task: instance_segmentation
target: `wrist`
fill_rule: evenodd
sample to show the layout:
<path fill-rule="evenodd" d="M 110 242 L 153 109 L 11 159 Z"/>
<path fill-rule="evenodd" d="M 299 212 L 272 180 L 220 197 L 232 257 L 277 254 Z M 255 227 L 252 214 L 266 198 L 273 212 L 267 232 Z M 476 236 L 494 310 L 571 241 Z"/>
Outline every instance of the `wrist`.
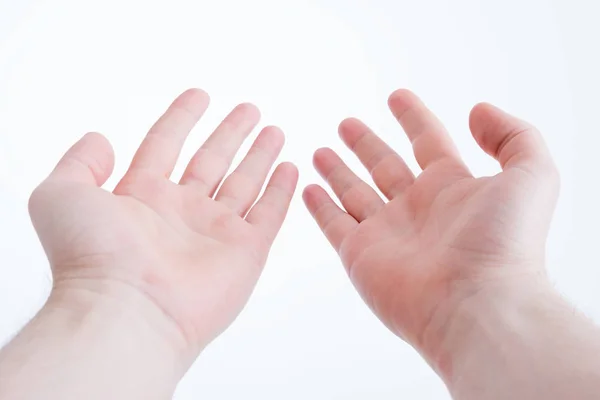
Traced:
<path fill-rule="evenodd" d="M 540 319 L 546 312 L 556 315 L 565 303 L 544 276 L 528 276 L 521 279 L 493 281 L 479 284 L 477 288 L 466 291 L 458 291 L 461 295 L 451 298 L 440 307 L 432 319 L 423 337 L 423 348 L 424 356 L 446 383 L 450 385 L 465 370 L 465 365 L 470 363 L 474 356 L 491 360 L 490 350 L 498 350 L 502 344 L 511 343 L 511 335 L 517 335 L 523 340 L 529 340 L 525 337 L 530 334 L 527 325 L 541 323 Z"/>
<path fill-rule="evenodd" d="M 162 399 L 172 397 L 177 384 L 191 363 L 190 352 L 178 330 L 147 298 L 125 285 L 121 286 L 113 282 L 94 280 L 57 280 L 47 303 L 33 319 L 10 344 L 0 351 L 0 398 L 36 399 L 40 398 L 85 399 L 127 399 L 131 398 Z M 36 383 L 35 388 L 29 385 L 33 377 Z"/>
<path fill-rule="evenodd" d="M 113 330 L 117 333 L 135 332 L 167 351 L 182 364 L 186 364 L 190 357 L 195 357 L 189 344 L 176 323 L 147 295 L 126 283 L 111 279 L 85 278 L 68 278 L 54 281 L 53 287 L 47 302 L 42 311 L 49 314 L 60 314 L 68 319 L 70 328 L 75 330 L 82 329 L 89 325 L 101 324 L 107 329 Z"/>
<path fill-rule="evenodd" d="M 189 346 L 176 323 L 169 318 L 151 299 L 126 283 L 111 280 L 72 278 L 68 280 L 55 280 L 50 296 L 39 315 L 45 319 L 59 322 L 75 337 L 80 337 L 82 346 L 94 345 L 109 346 L 116 352 L 120 351 L 132 357 L 132 362 L 141 353 L 147 358 L 155 358 L 157 362 L 169 364 L 169 374 L 175 379 L 180 379 L 191 364 L 196 355 Z"/>
<path fill-rule="evenodd" d="M 580 381 L 583 387 L 598 379 L 598 369 L 600 365 L 595 356 L 600 351 L 599 330 L 564 300 L 545 278 L 539 277 L 487 285 L 459 303 L 448 320 L 435 352 L 431 354 L 430 361 L 445 382 L 455 398 L 478 399 L 495 394 L 503 398 L 519 393 L 515 398 L 567 398 L 573 382 Z"/>

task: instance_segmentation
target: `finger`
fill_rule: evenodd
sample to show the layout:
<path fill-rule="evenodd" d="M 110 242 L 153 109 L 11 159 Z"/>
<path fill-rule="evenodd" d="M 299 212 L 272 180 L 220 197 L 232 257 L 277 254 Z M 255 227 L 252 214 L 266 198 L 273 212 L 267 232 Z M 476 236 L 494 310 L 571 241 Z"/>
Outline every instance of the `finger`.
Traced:
<path fill-rule="evenodd" d="M 205 92 L 199 89 L 190 89 L 176 98 L 167 110 L 151 128 L 137 151 L 131 164 L 130 171 L 143 170 L 158 175 L 162 175 L 168 178 L 173 171 L 186 138 L 207 108 L 209 103 L 209 97 Z"/>
<path fill-rule="evenodd" d="M 114 167 L 114 153 L 112 147 L 108 141 L 103 135 L 96 133 L 88 133 L 70 148 L 60 160 L 48 179 L 55 179 L 88 184 L 98 186 L 102 186 L 110 176 Z"/>
<path fill-rule="evenodd" d="M 399 122 L 407 135 L 412 144 L 416 160 L 423 169 L 440 160 L 453 160 L 458 163 L 462 164 L 458 151 L 443 125 L 438 119 L 423 103 L 418 97 L 408 90 L 398 90 L 391 95 L 388 101 L 390 109 L 395 117 Z"/>
<path fill-rule="evenodd" d="M 346 119 L 339 125 L 339 134 L 344 142 L 358 157 L 361 162 L 369 171 L 375 183 L 385 196 L 390 200 L 403 192 L 409 186 L 414 182 L 414 175 L 401 157 L 363 123 L 356 119 Z"/>
<path fill-rule="evenodd" d="M 257 227 L 268 240 L 272 242 L 279 231 L 286 215 L 298 181 L 298 172 L 296 167 L 292 164 L 287 162 L 279 165 L 275 170 L 262 196 L 249 212 L 246 219 L 249 223 Z"/>
<path fill-rule="evenodd" d="M 548 166 L 553 165 L 549 151 L 539 131 L 531 125 L 489 104 L 479 104 L 472 111 L 470 117 L 470 128 L 475 139 L 482 149 L 499 161 L 503 169 L 514 167 L 532 169 L 537 166 Z"/>
<path fill-rule="evenodd" d="M 360 222 L 379 211 L 384 206 L 384 202 L 372 188 L 351 171 L 335 152 L 327 148 L 323 148 L 316 151 L 314 155 L 314 165 L 317 170 L 330 186 L 343 205 L 347 212 Z"/>
<path fill-rule="evenodd" d="M 310 185 L 304 190 L 303 199 L 307 208 L 328 240 L 335 250 L 339 252 L 341 244 L 348 234 L 358 226 L 358 222 L 351 216 L 338 207 L 324 189 L 317 185 Z"/>
<path fill-rule="evenodd" d="M 244 103 L 237 106 L 221 123 L 191 159 L 181 179 L 180 184 L 196 185 L 199 190 L 208 195 L 212 196 L 228 170 L 233 159 L 240 146 L 258 123 L 260 119 L 260 113 L 256 106 L 248 103 Z"/>
<path fill-rule="evenodd" d="M 259 194 L 270 169 L 278 156 L 284 144 L 284 135 L 282 131 L 275 127 L 266 127 L 259 135 L 243 160 L 237 168 L 224 181 L 216 196 L 216 200 L 221 202 L 227 205 L 239 214 L 244 216 Z"/>

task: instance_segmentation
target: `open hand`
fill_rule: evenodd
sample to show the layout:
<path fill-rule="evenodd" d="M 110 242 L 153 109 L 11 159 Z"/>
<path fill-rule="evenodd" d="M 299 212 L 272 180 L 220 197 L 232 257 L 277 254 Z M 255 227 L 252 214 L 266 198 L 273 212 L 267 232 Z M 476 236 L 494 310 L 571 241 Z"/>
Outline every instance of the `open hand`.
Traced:
<path fill-rule="evenodd" d="M 345 210 L 340 209 L 320 186 L 312 185 L 304 191 L 304 201 L 322 230 L 340 256 L 352 281 L 366 302 L 391 330 L 411 343 L 434 364 L 443 356 L 439 352 L 445 331 L 464 301 L 476 302 L 488 293 L 487 289 L 509 282 L 530 282 L 543 276 L 545 242 L 558 191 L 558 175 L 540 134 L 530 125 L 486 104 L 479 105 L 472 110 L 470 125 L 473 136 L 482 149 L 499 161 L 504 171 L 493 177 L 475 178 L 465 166 L 444 127 L 415 95 L 400 89 L 389 98 L 389 106 L 411 141 L 416 159 L 423 170 L 417 178 L 398 155 L 361 122 L 355 119 L 344 120 L 339 130 L 342 139 L 368 169 L 376 185 L 388 199 L 387 203 L 366 183 L 357 177 L 331 149 L 320 149 L 315 154 L 313 163 L 340 200 Z"/>
<path fill-rule="evenodd" d="M 112 173 L 114 152 L 107 140 L 99 134 L 88 134 L 68 151 L 51 174 L 34 192 L 30 201 L 30 214 L 53 270 L 55 292 L 65 287 L 96 291 L 102 295 L 143 298 L 172 323 L 190 347 L 200 349 L 213 339 L 232 322 L 248 299 L 265 263 L 271 245 L 284 219 L 297 182 L 297 169 L 289 163 L 280 164 L 273 174 L 261 198 L 254 204 L 268 174 L 284 143 L 283 133 L 273 126 L 263 130 L 240 165 L 223 181 L 236 151 L 258 122 L 260 112 L 251 104 L 238 105 L 208 139 L 191 160 L 179 184 L 169 180 L 186 137 L 207 108 L 209 99 L 202 90 L 188 90 L 175 100 L 166 112 L 151 129 L 137 152 L 128 171 L 112 193 L 100 188 Z"/>

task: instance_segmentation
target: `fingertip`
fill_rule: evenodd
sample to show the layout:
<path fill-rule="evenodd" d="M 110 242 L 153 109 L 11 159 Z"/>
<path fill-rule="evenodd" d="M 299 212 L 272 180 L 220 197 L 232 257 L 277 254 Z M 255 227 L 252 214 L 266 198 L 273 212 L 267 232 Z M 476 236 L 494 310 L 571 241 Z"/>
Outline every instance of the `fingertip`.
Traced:
<path fill-rule="evenodd" d="M 173 105 L 180 106 L 185 109 L 190 110 L 193 114 L 197 114 L 197 112 L 203 112 L 207 109 L 210 102 L 210 98 L 208 94 L 204 90 L 197 88 L 190 88 L 182 93 L 174 100 Z"/>
<path fill-rule="evenodd" d="M 97 132 L 89 132 L 81 139 L 87 141 L 85 146 L 88 147 L 90 152 L 94 152 L 98 155 L 95 158 L 96 164 L 92 163 L 90 167 L 99 186 L 102 185 L 106 182 L 113 172 L 115 163 L 115 155 L 113 146 L 105 136 Z"/>
<path fill-rule="evenodd" d="M 416 94 L 408 89 L 402 88 L 396 90 L 392 92 L 388 98 L 388 104 L 391 108 L 391 106 L 397 106 L 406 103 L 411 103 L 420 100 Z"/>
<path fill-rule="evenodd" d="M 486 136 L 498 136 L 501 132 L 510 133 L 509 131 L 530 130 L 536 130 L 535 127 L 526 121 L 522 120 L 498 107 L 485 101 L 474 106 L 469 115 L 469 126 L 473 135 L 477 141 L 485 146 L 488 145 Z"/>
<path fill-rule="evenodd" d="M 313 154 L 312 160 L 313 162 L 313 166 L 317 167 L 319 160 L 321 160 L 324 156 L 324 155 L 328 150 L 328 148 L 324 147 L 320 148 L 318 148 Z"/>
<path fill-rule="evenodd" d="M 471 114 L 476 114 L 481 112 L 485 112 L 491 110 L 499 110 L 499 108 L 490 103 L 486 102 L 481 102 L 476 104 L 473 108 L 471 112 Z"/>
<path fill-rule="evenodd" d="M 98 132 L 92 131 L 86 133 L 80 140 L 80 142 L 86 141 L 88 143 L 85 145 L 97 146 L 108 152 L 113 152 L 113 147 L 109 140 L 102 134 Z"/>
<path fill-rule="evenodd" d="M 247 118 L 257 122 L 261 119 L 261 113 L 259 108 L 254 104 L 249 102 L 241 103 L 235 107 L 234 112 L 238 112 L 242 114 Z"/>
<path fill-rule="evenodd" d="M 471 131 L 475 132 L 477 130 L 481 127 L 483 121 L 486 121 L 491 114 L 499 110 L 498 108 L 489 103 L 485 102 L 482 102 L 475 105 L 472 109 L 469 115 L 469 124 Z"/>
<path fill-rule="evenodd" d="M 306 204 L 310 201 L 311 195 L 311 190 L 315 190 L 311 188 L 315 185 L 314 184 L 310 184 L 303 189 L 302 194 L 302 198 L 305 204 Z"/>
<path fill-rule="evenodd" d="M 326 159 L 330 157 L 336 153 L 330 148 L 328 147 L 323 147 L 318 149 L 314 152 L 313 159 L 314 161 L 318 161 Z"/>
<path fill-rule="evenodd" d="M 268 125 L 264 127 L 263 130 L 264 131 L 272 132 L 272 134 L 283 135 L 283 132 L 281 128 L 275 125 Z"/>
<path fill-rule="evenodd" d="M 305 199 L 307 199 L 311 197 L 317 191 L 322 188 L 317 184 L 309 184 L 304 188 L 302 196 Z"/>
<path fill-rule="evenodd" d="M 518 165 L 529 170 L 539 169 L 538 165 L 545 171 L 551 163 L 551 157 L 540 133 L 536 128 L 528 122 L 520 119 L 497 107 L 488 103 L 480 103 L 475 106 L 470 113 L 469 122 L 470 129 L 475 140 L 484 151 L 499 161 L 503 169 L 514 165 Z"/>
<path fill-rule="evenodd" d="M 88 182 L 90 175 L 97 186 L 103 185 L 113 172 L 115 159 L 112 145 L 104 135 L 96 132 L 88 132 L 68 150 L 58 163 L 51 176 L 84 182 Z"/>
<path fill-rule="evenodd" d="M 289 162 L 281 162 L 276 168 L 271 179 L 271 183 L 293 193 L 295 190 L 297 185 L 299 174 L 297 167 L 293 163 Z"/>
<path fill-rule="evenodd" d="M 411 96 L 413 97 L 417 96 L 412 91 L 406 88 L 400 88 L 395 90 L 390 94 L 389 99 L 393 99 L 394 98 Z"/>
<path fill-rule="evenodd" d="M 401 122 L 402 117 L 404 116 L 406 112 L 418 106 L 423 104 L 419 97 L 411 91 L 407 89 L 400 89 L 395 91 L 389 96 L 388 101 L 388 105 L 390 110 L 396 119 Z"/>
<path fill-rule="evenodd" d="M 298 178 L 299 173 L 298 169 L 294 163 L 287 161 L 280 163 L 278 167 L 282 172 L 289 176 L 293 177 Z"/>
<path fill-rule="evenodd" d="M 340 166 L 344 166 L 345 164 L 338 154 L 330 148 L 321 148 L 316 151 L 313 158 L 313 166 L 323 179 L 328 180 L 330 173 Z"/>
<path fill-rule="evenodd" d="M 357 118 L 353 117 L 349 117 L 341 121 L 338 127 L 338 131 L 341 135 L 344 132 L 351 130 L 357 125 L 361 124 L 361 121 Z"/>
<path fill-rule="evenodd" d="M 326 171 L 332 168 L 335 163 L 335 159 L 337 156 L 335 152 L 331 149 L 327 147 L 323 147 L 316 150 L 313 156 L 313 165 L 316 170 L 322 175 Z"/>
<path fill-rule="evenodd" d="M 355 143 L 361 138 L 368 129 L 368 127 L 360 120 L 356 118 L 347 118 L 341 122 L 338 128 L 338 133 L 343 142 L 349 147 L 352 148 Z"/>
<path fill-rule="evenodd" d="M 282 148 L 285 143 L 285 135 L 283 131 L 279 127 L 270 125 L 263 128 L 259 136 L 264 137 L 268 142 L 276 144 L 278 148 Z"/>
<path fill-rule="evenodd" d="M 192 99 L 196 99 L 199 101 L 209 102 L 210 101 L 210 97 L 208 93 L 202 89 L 198 88 L 190 88 L 186 90 L 179 96 L 182 97 L 186 97 Z"/>
<path fill-rule="evenodd" d="M 319 204 L 322 203 L 322 194 L 326 193 L 322 187 L 316 184 L 310 184 L 304 188 L 302 195 L 303 200 L 308 210 L 312 213 L 317 209 Z"/>

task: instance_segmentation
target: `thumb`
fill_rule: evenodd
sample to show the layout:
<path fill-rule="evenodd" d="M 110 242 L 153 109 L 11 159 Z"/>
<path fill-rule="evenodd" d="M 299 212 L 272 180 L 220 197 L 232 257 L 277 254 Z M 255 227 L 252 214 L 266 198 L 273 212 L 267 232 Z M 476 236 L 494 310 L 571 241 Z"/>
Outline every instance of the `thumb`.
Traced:
<path fill-rule="evenodd" d="M 57 184 L 61 185 L 68 184 L 80 184 L 95 187 L 104 184 L 112 172 L 114 164 L 114 155 L 111 145 L 105 137 L 96 133 L 88 133 L 68 150 L 46 180 L 32 192 L 29 202 L 29 211 L 34 226 L 49 257 L 52 258 L 52 249 L 44 243 L 55 236 L 55 223 L 64 219 L 64 214 L 61 210 L 65 205 L 64 193 L 53 191 Z"/>
<path fill-rule="evenodd" d="M 520 168 L 531 172 L 543 169 L 547 172 L 555 168 L 548 149 L 541 135 L 537 129 L 528 123 L 509 114 L 490 104 L 483 103 L 476 106 L 472 111 L 470 117 L 470 128 L 475 139 L 482 149 L 499 161 L 503 169 Z"/>
<path fill-rule="evenodd" d="M 103 135 L 96 133 L 88 133 L 71 147 L 60 160 L 57 165 L 48 178 L 48 180 L 57 180 L 88 184 L 98 186 L 102 186 L 110 176 L 114 167 L 114 153 L 112 147 L 108 141 Z"/>

